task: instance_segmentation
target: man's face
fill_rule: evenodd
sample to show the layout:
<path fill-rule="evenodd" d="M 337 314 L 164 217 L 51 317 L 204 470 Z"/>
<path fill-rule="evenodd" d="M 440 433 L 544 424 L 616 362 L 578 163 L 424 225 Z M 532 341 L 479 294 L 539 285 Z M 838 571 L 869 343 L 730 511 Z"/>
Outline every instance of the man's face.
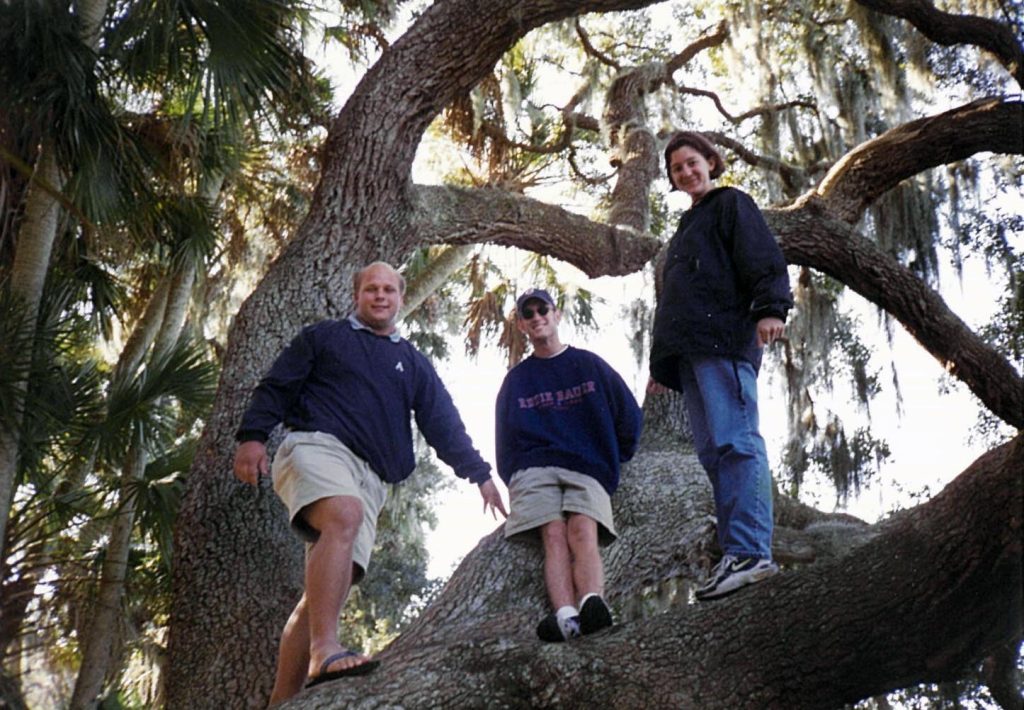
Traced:
<path fill-rule="evenodd" d="M 399 276 L 392 270 L 383 266 L 372 266 L 364 273 L 355 296 L 355 308 L 358 319 L 377 333 L 386 335 L 392 332 L 402 301 Z"/>
<path fill-rule="evenodd" d="M 529 299 L 524 304 L 518 315 L 517 322 L 518 328 L 533 342 L 551 337 L 557 333 L 557 328 L 560 318 L 560 314 L 558 310 L 541 299 Z"/>

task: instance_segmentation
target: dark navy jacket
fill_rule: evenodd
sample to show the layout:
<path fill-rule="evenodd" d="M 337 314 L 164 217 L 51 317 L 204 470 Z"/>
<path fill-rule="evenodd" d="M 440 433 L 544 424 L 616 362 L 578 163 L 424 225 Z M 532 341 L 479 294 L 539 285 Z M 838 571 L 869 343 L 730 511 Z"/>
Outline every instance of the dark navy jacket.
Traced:
<path fill-rule="evenodd" d="M 384 482 L 397 483 L 408 477 L 415 467 L 410 416 L 413 412 L 419 429 L 441 459 L 455 470 L 455 474 L 477 484 L 490 479 L 490 468 L 472 444 L 450 396 L 429 361 L 406 340 L 378 335 L 347 320 L 326 320 L 304 328 L 280 355 L 256 388 L 235 437 L 240 441 L 254 440 L 265 441 L 279 422 L 294 430 L 331 433 L 368 464 Z"/>
<path fill-rule="evenodd" d="M 793 303 L 785 260 L 759 209 L 747 194 L 734 187 L 715 188 L 683 215 L 669 246 L 663 273 L 662 293 L 656 310 L 650 364 L 651 375 L 658 382 L 676 390 L 681 389 L 678 377 L 679 359 L 697 356 L 717 356 L 747 360 L 758 370 L 761 360 L 761 349 L 757 346 L 756 323 L 762 318 L 774 316 L 784 321 Z"/>
<path fill-rule="evenodd" d="M 636 451 L 641 431 L 642 413 L 632 393 L 617 372 L 597 355 L 586 350 L 569 347 L 559 355 L 549 358 L 531 356 L 509 371 L 498 394 L 496 405 L 496 458 L 498 474 L 507 485 L 516 472 L 530 467 L 555 466 L 591 476 L 611 495 L 619 484 L 620 462 L 628 461 Z"/>

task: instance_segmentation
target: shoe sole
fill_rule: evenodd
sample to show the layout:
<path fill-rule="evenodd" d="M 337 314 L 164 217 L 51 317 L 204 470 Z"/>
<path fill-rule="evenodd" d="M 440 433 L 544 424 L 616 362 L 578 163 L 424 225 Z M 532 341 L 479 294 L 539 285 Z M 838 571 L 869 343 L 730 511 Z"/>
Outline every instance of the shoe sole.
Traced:
<path fill-rule="evenodd" d="M 742 589 L 747 586 L 763 581 L 773 576 L 778 573 L 778 567 L 761 570 L 744 575 L 737 575 L 729 580 L 719 587 L 704 593 L 698 592 L 694 595 L 698 601 L 706 601 L 720 599 L 730 595 Z M 728 584 L 734 580 L 733 584 Z"/>

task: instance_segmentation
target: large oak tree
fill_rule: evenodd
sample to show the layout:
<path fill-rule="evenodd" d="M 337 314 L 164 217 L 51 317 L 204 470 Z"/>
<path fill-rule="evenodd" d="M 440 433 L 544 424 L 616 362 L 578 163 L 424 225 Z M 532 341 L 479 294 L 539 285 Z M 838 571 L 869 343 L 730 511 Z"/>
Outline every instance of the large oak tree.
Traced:
<path fill-rule="evenodd" d="M 497 531 L 481 542 L 422 616 L 382 654 L 383 668 L 363 680 L 327 684 L 293 701 L 306 707 L 501 707 L 832 707 L 920 682 L 959 678 L 985 658 L 1014 660 L 1022 633 L 1021 584 L 1024 441 L 1021 435 L 982 456 L 934 499 L 875 526 L 820 513 L 780 497 L 775 557 L 791 566 L 784 574 L 737 597 L 708 606 L 687 604 L 687 586 L 706 569 L 714 538 L 709 489 L 685 438 L 678 400 L 649 397 L 643 448 L 625 473 L 615 512 L 623 536 L 607 557 L 608 595 L 623 621 L 608 633 L 571 645 L 540 645 L 531 626 L 544 603 L 538 549 L 506 544 Z M 239 485 L 230 474 L 234 431 L 254 383 L 302 324 L 347 313 L 352 272 L 372 259 L 400 263 L 422 245 L 495 243 L 562 258 L 592 276 L 630 274 L 657 257 L 661 243 L 648 233 L 650 185 L 660 176 L 659 137 L 644 118 L 644 97 L 673 82 L 673 71 L 730 32 L 725 25 L 665 61 L 621 68 L 600 120 L 617 172 L 609 223 L 598 223 L 511 191 L 415 185 L 410 172 L 421 138 L 437 115 L 484 80 L 504 53 L 536 27 L 582 14 L 640 8 L 649 0 L 523 0 L 441 0 L 426 10 L 371 68 L 332 123 L 324 149 L 322 177 L 306 220 L 238 313 L 231 331 L 217 399 L 196 458 L 178 527 L 168 697 L 172 707 L 260 707 L 270 692 L 277 635 L 300 590 L 302 555 L 272 494 Z M 983 153 L 1024 154 L 1024 106 L 1018 98 L 990 97 L 888 129 L 849 151 L 785 207 L 765 211 L 789 261 L 830 275 L 891 314 L 995 415 L 1018 430 L 1024 426 L 1024 380 L 1017 369 L 958 318 L 927 283 L 864 234 L 864 213 L 902 181 L 935 167 Z M 935 42 L 976 44 L 992 53 L 1019 85 L 1022 81 L 1021 45 L 1008 28 L 990 19 L 949 16 L 925 2 L 864 2 L 874 11 L 904 18 Z M 639 601 L 660 595 L 671 601 L 656 613 Z M 566 110 L 566 131 L 588 121 Z M 989 679 L 994 695 L 1004 685 L 1005 671 Z"/>

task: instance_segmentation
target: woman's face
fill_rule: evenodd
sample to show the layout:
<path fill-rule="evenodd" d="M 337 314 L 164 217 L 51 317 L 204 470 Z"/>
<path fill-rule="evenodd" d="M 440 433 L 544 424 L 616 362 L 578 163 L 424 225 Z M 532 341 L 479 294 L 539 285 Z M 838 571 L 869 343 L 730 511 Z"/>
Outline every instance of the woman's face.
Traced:
<path fill-rule="evenodd" d="M 669 167 L 673 185 L 678 189 L 690 195 L 694 203 L 700 200 L 712 187 L 709 175 L 714 166 L 713 162 L 709 162 L 703 155 L 689 145 L 683 145 L 671 153 Z"/>

